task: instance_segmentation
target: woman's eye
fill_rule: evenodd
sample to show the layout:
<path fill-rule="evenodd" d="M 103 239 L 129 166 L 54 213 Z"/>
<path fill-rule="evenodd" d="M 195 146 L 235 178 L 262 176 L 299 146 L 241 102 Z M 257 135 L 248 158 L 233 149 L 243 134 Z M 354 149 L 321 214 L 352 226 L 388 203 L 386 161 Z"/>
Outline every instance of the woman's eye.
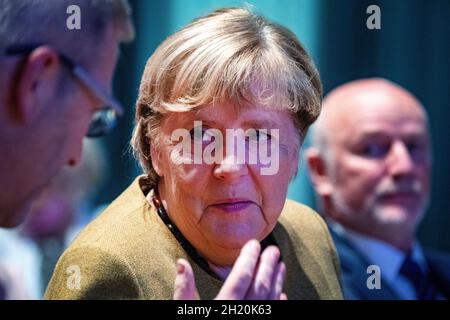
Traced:
<path fill-rule="evenodd" d="M 267 141 L 271 140 L 271 135 L 266 132 L 266 130 L 256 130 L 252 129 L 247 132 L 247 137 L 248 135 L 249 140 L 258 141 L 258 142 Z"/>
<path fill-rule="evenodd" d="M 190 131 L 190 135 L 191 139 L 193 139 L 194 142 L 211 142 L 212 138 L 212 137 L 206 130 L 198 128 L 194 128 Z"/>
<path fill-rule="evenodd" d="M 195 141 L 201 140 L 203 135 L 203 130 L 196 128 L 192 128 L 194 129 L 191 129 L 189 133 L 190 133 L 190 137 Z"/>

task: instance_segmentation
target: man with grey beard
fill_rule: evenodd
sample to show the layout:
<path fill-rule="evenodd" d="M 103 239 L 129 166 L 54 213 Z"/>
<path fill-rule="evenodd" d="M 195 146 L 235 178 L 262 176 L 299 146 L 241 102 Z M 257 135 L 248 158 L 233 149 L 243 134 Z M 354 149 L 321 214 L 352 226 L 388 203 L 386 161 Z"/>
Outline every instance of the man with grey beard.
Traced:
<path fill-rule="evenodd" d="M 362 79 L 345 84 L 335 89 L 324 99 L 322 112 L 313 132 L 313 147 L 307 151 L 307 160 L 313 185 L 322 205 L 323 213 L 327 217 L 341 261 L 342 281 L 345 298 L 352 299 L 443 299 L 450 297 L 450 258 L 423 250 L 416 238 L 416 230 L 428 206 L 430 191 L 430 171 L 432 160 L 431 143 L 426 112 L 419 101 L 410 93 L 392 82 L 382 79 Z"/>

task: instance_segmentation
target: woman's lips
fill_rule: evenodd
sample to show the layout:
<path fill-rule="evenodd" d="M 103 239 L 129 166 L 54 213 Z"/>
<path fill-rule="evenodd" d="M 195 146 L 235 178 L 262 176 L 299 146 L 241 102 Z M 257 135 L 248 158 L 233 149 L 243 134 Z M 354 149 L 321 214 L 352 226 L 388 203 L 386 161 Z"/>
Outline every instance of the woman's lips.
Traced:
<path fill-rule="evenodd" d="M 236 212 L 241 211 L 246 209 L 254 203 L 251 201 L 236 201 L 234 202 L 226 202 L 212 205 L 212 207 L 222 210 L 226 212 Z"/>

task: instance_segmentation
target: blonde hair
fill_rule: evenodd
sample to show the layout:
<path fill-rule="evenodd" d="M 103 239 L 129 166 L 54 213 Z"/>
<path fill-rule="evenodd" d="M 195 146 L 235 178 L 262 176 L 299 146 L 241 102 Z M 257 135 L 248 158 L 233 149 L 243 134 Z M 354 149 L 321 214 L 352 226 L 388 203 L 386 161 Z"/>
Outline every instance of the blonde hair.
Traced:
<path fill-rule="evenodd" d="M 149 59 L 144 70 L 136 110 L 136 124 L 131 144 L 148 178 L 148 183 L 152 187 L 158 183 L 158 177 L 152 166 L 150 151 L 152 144 L 157 144 L 159 131 L 164 114 L 175 112 L 185 112 L 195 108 L 223 101 L 228 101 L 238 105 L 254 103 L 267 107 L 288 110 L 292 115 L 301 140 L 305 135 L 308 128 L 319 115 L 322 96 L 322 87 L 317 70 L 303 47 L 294 34 L 285 28 L 253 13 L 248 8 L 225 8 L 214 11 L 208 15 L 195 20 L 187 26 L 164 41 Z"/>

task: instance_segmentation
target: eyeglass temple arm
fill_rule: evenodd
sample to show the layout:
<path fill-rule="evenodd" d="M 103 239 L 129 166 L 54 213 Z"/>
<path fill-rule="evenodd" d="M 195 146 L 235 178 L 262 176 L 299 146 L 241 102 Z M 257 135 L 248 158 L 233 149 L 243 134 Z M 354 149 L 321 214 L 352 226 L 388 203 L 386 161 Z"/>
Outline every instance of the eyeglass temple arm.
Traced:
<path fill-rule="evenodd" d="M 120 103 L 113 98 L 108 95 L 92 78 L 82 67 L 75 64 L 67 57 L 63 54 L 59 53 L 59 58 L 83 84 L 93 91 L 96 96 L 106 103 L 115 111 L 117 115 L 121 116 L 124 112 L 122 107 Z M 11 47 L 5 50 L 5 55 L 25 54 L 29 53 L 36 49 L 40 45 L 36 44 L 35 45 L 21 46 Z"/>
<path fill-rule="evenodd" d="M 108 103 L 108 105 L 117 113 L 120 117 L 124 112 L 122 106 L 116 100 L 111 97 L 101 88 L 97 84 L 85 70 L 81 66 L 76 66 L 72 64 L 72 71 L 75 76 L 79 78 L 82 83 L 93 91 L 96 96 L 97 96 L 102 100 Z"/>

